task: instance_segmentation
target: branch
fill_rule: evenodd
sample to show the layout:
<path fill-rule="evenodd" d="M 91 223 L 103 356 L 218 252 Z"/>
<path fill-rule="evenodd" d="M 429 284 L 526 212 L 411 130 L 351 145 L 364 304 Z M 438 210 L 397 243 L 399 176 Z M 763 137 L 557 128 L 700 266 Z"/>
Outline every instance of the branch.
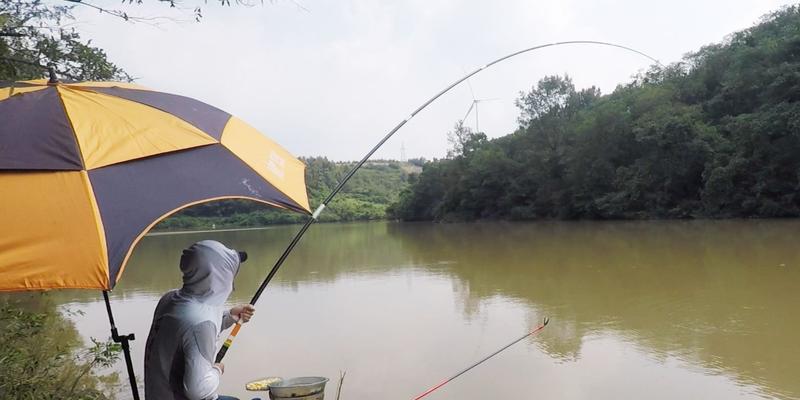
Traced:
<path fill-rule="evenodd" d="M 48 71 L 50 67 L 38 63 L 14 58 L 6 57 L 0 57 L 0 60 L 5 61 L 36 67 L 40 68 L 44 71 Z M 74 80 L 79 81 L 83 80 L 82 78 L 62 71 L 56 71 L 57 74 Z"/>
<path fill-rule="evenodd" d="M 186 21 L 178 20 L 168 17 L 144 17 L 132 16 L 123 11 L 116 9 L 110 9 L 80 0 L 62 0 L 64 1 L 73 3 L 96 9 L 101 13 L 105 13 L 122 19 L 129 22 L 137 22 L 151 24 L 160 20 L 165 20 L 171 22 L 188 22 Z M 194 11 L 197 22 L 202 16 L 199 8 L 195 8 Z M 162 1 L 166 1 L 170 3 L 170 7 L 175 7 L 174 2 L 167 0 L 159 0 Z"/>
<path fill-rule="evenodd" d="M 305 7 L 296 0 L 290 0 L 297 8 L 303 11 L 310 13 L 310 11 L 309 9 Z"/>
<path fill-rule="evenodd" d="M 167 17 L 144 17 L 132 16 L 125 12 L 119 9 L 110 9 L 82 0 L 62 0 L 64 1 L 89 7 L 98 10 L 99 12 L 108 14 L 130 22 L 151 23 L 154 21 L 163 20 L 171 22 L 189 22 L 186 20 L 178 20 Z M 247 7 L 255 7 L 257 3 L 264 4 L 264 0 L 234 0 L 235 5 Z M 157 1 L 168 4 L 170 8 L 176 8 L 182 10 L 188 10 L 188 8 L 179 7 L 179 0 L 157 0 Z M 194 15 L 194 21 L 199 22 L 203 17 L 201 7 L 194 7 L 192 11 Z M 288 0 L 300 10 L 310 13 L 310 10 L 304 6 L 297 0 Z M 216 0 L 223 6 L 231 6 L 231 0 Z M 122 3 L 134 3 L 141 4 L 142 0 L 123 0 Z M 272 3 L 276 0 L 268 0 Z"/>

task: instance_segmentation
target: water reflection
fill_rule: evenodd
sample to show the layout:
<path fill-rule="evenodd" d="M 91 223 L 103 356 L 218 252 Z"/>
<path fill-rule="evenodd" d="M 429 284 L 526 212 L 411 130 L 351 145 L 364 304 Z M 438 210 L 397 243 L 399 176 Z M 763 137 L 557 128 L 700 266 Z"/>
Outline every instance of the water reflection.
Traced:
<path fill-rule="evenodd" d="M 794 241 L 800 225 L 794 221 L 754 221 L 690 222 L 667 222 L 503 224 L 437 226 L 431 229 L 422 226 L 414 232 L 403 226 L 393 226 L 391 232 L 402 240 L 410 253 L 419 255 L 418 262 L 423 263 L 442 258 L 458 261 L 452 273 L 467 284 L 469 297 L 484 298 L 498 294 L 526 300 L 559 320 L 559 329 L 553 329 L 543 342 L 548 353 L 568 359 L 579 357 L 586 336 L 609 331 L 644 348 L 656 359 L 677 357 L 732 375 L 741 382 L 761 385 L 783 396 L 798 396 L 800 384 L 796 378 L 800 365 L 797 356 L 800 349 L 793 334 L 800 326 L 800 320 L 786 317 L 800 302 L 800 296 L 795 289 L 800 277 L 800 249 Z"/>
<path fill-rule="evenodd" d="M 439 398 L 494 398 L 535 392 L 557 398 L 701 398 L 799 397 L 800 347 L 795 340 L 800 321 L 792 316 L 800 302 L 800 248 L 793 242 L 800 224 L 793 221 L 678 222 L 422 224 L 379 223 L 320 225 L 312 228 L 268 289 L 259 306 L 259 314 L 241 335 L 227 360 L 233 372 L 226 377 L 225 389 L 236 392 L 248 378 L 264 374 L 337 376 L 340 369 L 349 370 L 343 398 L 407 398 L 505 343 L 548 315 L 554 320 L 541 336 L 512 349 L 440 393 Z M 141 242 L 113 295 L 116 310 L 140 338 L 133 350 L 140 352 L 156 299 L 165 291 L 181 285 L 177 265 L 181 249 L 202 238 L 218 239 L 233 247 L 247 250 L 251 258 L 237 279 L 233 302 L 246 302 L 298 227 L 280 227 L 268 230 L 147 237 Z M 83 291 L 52 292 L 61 301 L 87 308 L 87 317 L 77 321 L 83 335 L 106 336 L 99 294 Z"/>

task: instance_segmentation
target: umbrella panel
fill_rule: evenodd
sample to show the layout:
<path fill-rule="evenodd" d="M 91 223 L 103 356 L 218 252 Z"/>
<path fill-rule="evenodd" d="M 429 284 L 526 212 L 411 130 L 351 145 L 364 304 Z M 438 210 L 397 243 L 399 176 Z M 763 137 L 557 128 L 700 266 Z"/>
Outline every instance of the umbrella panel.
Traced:
<path fill-rule="evenodd" d="M 63 171 L 51 172 L 25 171 L 21 172 L 0 172 L 2 225 L 5 232 L 0 236 L 0 290 L 28 290 L 70 287 L 75 288 L 108 288 L 108 265 L 106 259 L 104 237 L 97 223 L 98 219 L 86 171 Z"/>
<path fill-rule="evenodd" d="M 210 145 L 202 147 L 131 161 L 89 171 L 89 175 L 104 227 L 108 249 L 111 283 L 112 288 L 118 278 L 135 244 L 153 225 L 167 216 L 191 204 L 222 198 L 246 198 L 267 203 L 279 207 L 306 213 L 304 208 L 275 188 L 222 145 Z"/>
<path fill-rule="evenodd" d="M 18 95 L 0 102 L 0 115 L 4 116 L 0 128 L 0 169 L 73 170 L 80 170 L 83 166 L 73 132 L 55 87 L 39 91 Z"/>

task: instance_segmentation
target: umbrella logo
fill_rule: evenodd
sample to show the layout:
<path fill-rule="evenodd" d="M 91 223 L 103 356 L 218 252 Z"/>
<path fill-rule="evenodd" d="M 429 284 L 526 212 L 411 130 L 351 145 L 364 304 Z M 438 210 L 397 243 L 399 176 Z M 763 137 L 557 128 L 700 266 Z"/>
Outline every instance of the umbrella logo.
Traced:
<path fill-rule="evenodd" d="M 260 196 L 260 192 L 251 185 L 250 186 L 249 179 L 243 179 L 242 182 L 242 184 L 246 187 L 249 192 L 255 196 Z"/>
<path fill-rule="evenodd" d="M 285 171 L 285 159 L 278 154 L 274 151 L 270 151 L 270 153 L 267 162 L 267 169 L 273 174 L 277 177 L 282 180 L 284 179 Z"/>

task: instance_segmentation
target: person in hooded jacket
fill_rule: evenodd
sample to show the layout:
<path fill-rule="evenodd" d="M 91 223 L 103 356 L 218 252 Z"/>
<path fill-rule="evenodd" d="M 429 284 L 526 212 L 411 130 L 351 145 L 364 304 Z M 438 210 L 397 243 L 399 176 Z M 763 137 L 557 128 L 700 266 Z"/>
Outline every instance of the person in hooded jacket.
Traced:
<path fill-rule="evenodd" d="M 180 268 L 183 275 L 183 287 L 165 293 L 156 307 L 145 350 L 145 399 L 150 400 L 213 400 L 236 399 L 228 396 L 218 396 L 217 391 L 225 366 L 221 363 L 214 363 L 216 341 L 218 334 L 238 321 L 247 322 L 256 310 L 249 304 L 237 306 L 227 310 L 222 307 L 233 289 L 233 282 L 241 263 L 247 259 L 247 253 L 234 251 L 217 241 L 205 240 L 195 243 L 183 251 L 180 262 Z"/>

